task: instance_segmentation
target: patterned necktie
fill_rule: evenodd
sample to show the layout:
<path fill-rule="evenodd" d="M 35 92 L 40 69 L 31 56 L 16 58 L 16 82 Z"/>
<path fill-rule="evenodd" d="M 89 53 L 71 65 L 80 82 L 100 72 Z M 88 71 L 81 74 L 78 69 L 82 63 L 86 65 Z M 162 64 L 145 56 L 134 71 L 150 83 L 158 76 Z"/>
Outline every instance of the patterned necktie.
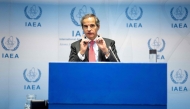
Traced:
<path fill-rule="evenodd" d="M 95 53 L 93 47 L 93 46 L 95 42 L 93 41 L 90 42 L 89 57 L 89 62 L 96 62 L 95 57 Z"/>

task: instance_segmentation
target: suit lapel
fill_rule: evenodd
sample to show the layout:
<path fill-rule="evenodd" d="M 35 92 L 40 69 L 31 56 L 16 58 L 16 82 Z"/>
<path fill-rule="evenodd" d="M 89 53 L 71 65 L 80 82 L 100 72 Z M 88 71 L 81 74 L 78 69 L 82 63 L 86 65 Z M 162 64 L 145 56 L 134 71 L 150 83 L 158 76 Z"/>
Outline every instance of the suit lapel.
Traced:
<path fill-rule="evenodd" d="M 87 49 L 85 53 L 86 59 L 88 62 L 89 60 L 89 47 L 87 47 Z"/>
<path fill-rule="evenodd" d="M 102 57 L 101 54 L 102 56 L 102 51 L 98 48 L 98 60 L 99 62 L 102 61 Z"/>
<path fill-rule="evenodd" d="M 104 60 L 105 56 L 105 55 L 99 48 L 98 60 L 99 62 Z M 108 47 L 108 46 L 107 45 L 107 47 Z"/>

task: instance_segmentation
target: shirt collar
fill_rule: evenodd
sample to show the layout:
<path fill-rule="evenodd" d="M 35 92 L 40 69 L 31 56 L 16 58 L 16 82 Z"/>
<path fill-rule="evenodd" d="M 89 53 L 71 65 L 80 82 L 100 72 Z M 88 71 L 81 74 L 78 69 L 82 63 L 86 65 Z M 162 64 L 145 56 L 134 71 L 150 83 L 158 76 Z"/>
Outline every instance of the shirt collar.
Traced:
<path fill-rule="evenodd" d="M 96 38 L 92 41 L 96 41 L 96 40 L 98 36 L 96 36 Z M 87 36 L 86 39 L 90 40 L 91 41 Z"/>

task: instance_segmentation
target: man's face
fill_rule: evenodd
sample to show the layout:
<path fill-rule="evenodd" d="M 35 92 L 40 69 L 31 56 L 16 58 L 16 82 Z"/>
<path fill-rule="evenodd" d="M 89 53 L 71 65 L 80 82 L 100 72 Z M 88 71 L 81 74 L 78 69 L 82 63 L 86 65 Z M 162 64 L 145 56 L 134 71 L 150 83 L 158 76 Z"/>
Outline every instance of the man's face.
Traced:
<path fill-rule="evenodd" d="M 98 28 L 95 23 L 95 18 L 94 17 L 90 17 L 83 20 L 83 30 L 85 34 L 90 40 L 94 40 L 97 35 L 97 31 L 99 30 L 99 26 Z"/>

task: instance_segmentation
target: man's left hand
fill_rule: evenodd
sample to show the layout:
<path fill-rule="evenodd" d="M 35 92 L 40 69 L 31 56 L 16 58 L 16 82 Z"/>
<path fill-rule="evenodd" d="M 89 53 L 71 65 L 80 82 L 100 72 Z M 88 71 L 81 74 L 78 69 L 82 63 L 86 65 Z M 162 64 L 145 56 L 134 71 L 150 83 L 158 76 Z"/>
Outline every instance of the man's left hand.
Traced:
<path fill-rule="evenodd" d="M 109 51 L 109 49 L 108 49 L 106 44 L 103 38 L 101 36 L 100 38 L 100 34 L 99 37 L 97 37 L 96 41 L 95 39 L 97 46 L 98 44 L 98 47 L 103 51 L 101 52 L 105 53 L 106 56 Z"/>

